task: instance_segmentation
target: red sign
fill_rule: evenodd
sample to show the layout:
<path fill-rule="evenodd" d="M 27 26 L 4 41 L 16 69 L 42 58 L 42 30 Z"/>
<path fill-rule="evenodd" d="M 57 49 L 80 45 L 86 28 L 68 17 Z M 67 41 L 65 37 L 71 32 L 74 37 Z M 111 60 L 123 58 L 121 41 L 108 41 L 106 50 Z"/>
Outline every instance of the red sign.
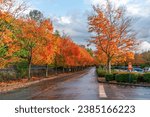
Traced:
<path fill-rule="evenodd" d="M 130 61 L 128 64 L 128 70 L 131 71 L 133 67 L 132 68 L 132 63 Z"/>

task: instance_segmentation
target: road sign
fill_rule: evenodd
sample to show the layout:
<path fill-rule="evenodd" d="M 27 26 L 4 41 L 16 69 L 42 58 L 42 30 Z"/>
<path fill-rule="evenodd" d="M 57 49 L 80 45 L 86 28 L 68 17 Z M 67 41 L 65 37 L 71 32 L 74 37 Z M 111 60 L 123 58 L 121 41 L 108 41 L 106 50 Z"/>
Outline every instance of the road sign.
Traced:
<path fill-rule="evenodd" d="M 128 70 L 131 71 L 133 69 L 132 64 L 130 61 L 128 64 Z"/>

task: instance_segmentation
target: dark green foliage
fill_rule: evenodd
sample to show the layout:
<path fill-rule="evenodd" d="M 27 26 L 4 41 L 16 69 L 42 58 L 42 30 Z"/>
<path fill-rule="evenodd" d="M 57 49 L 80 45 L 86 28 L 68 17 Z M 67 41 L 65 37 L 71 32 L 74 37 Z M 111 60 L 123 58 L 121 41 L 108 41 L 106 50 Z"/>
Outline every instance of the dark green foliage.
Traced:
<path fill-rule="evenodd" d="M 150 73 L 146 73 L 142 75 L 144 76 L 143 77 L 144 81 L 149 82 L 150 84 Z"/>
<path fill-rule="evenodd" d="M 94 56 L 93 52 L 94 51 L 90 48 L 85 49 L 87 50 L 89 54 L 93 57 Z"/>
<path fill-rule="evenodd" d="M 116 78 L 114 78 L 114 74 L 106 74 L 105 77 L 106 81 L 112 81 Z"/>
<path fill-rule="evenodd" d="M 31 12 L 30 10 L 29 17 L 33 20 L 34 20 L 38 22 L 41 22 L 44 18 L 44 16 L 42 12 L 37 10 L 32 10 Z"/>
<path fill-rule="evenodd" d="M 23 62 L 17 63 L 16 67 L 17 75 L 18 78 L 25 78 L 27 76 L 28 66 L 27 62 L 25 61 L 21 61 Z"/>
<path fill-rule="evenodd" d="M 116 75 L 115 80 L 118 82 L 133 83 L 137 83 L 138 78 L 139 74 L 135 73 L 120 73 Z"/>
<path fill-rule="evenodd" d="M 137 82 L 145 82 L 144 78 L 144 74 L 140 74 L 139 73 Z"/>
<path fill-rule="evenodd" d="M 0 57 L 1 57 L 5 56 L 6 52 L 7 52 L 8 48 L 7 46 L 1 46 L 0 49 Z"/>

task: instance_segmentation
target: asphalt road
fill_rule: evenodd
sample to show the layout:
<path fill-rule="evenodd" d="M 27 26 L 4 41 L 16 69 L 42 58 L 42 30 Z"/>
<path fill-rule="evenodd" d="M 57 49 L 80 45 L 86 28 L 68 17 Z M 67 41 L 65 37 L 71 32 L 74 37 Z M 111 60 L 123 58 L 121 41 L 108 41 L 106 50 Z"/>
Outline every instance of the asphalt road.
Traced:
<path fill-rule="evenodd" d="M 142 87 L 128 86 L 120 85 L 104 84 L 100 84 L 101 87 L 104 88 L 104 94 L 100 94 L 100 98 L 102 99 L 111 100 L 150 100 L 150 88 L 148 87 Z"/>
<path fill-rule="evenodd" d="M 6 93 L 0 94 L 0 100 L 97 100 L 101 99 L 108 100 L 132 100 L 136 99 L 138 100 L 143 99 L 141 100 L 146 100 L 150 99 L 150 88 L 146 87 L 145 87 L 123 86 L 107 84 L 98 83 L 97 80 L 97 76 L 95 72 L 95 68 L 91 68 L 83 72 L 79 72 L 71 75 L 60 77 L 54 80 L 50 80 L 41 82 L 30 86 L 25 88 L 17 89 L 17 90 Z"/>
<path fill-rule="evenodd" d="M 73 75 L 61 78 L 60 76 L 59 80 L 47 81 L 46 81 L 33 85 L 30 86 L 26 88 L 23 88 L 13 91 L 3 94 L 0 94 L 0 99 L 3 100 L 34 100 L 75 100 L 92 100 L 99 99 L 99 87 L 98 89 L 99 84 L 96 79 L 96 77 L 95 68 L 93 68 L 86 70 L 87 71 L 81 73 L 77 73 Z"/>

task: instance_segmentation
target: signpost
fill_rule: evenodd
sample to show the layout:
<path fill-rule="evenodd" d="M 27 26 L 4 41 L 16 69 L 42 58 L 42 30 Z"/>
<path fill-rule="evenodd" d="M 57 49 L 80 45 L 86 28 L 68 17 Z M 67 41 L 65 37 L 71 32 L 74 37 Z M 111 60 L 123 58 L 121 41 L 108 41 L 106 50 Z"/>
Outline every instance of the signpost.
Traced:
<path fill-rule="evenodd" d="M 128 64 L 129 76 L 129 82 L 131 82 L 131 74 L 132 68 L 133 70 L 132 64 L 130 61 Z"/>
<path fill-rule="evenodd" d="M 131 72 L 133 68 L 132 65 L 132 63 L 130 61 L 128 64 L 128 68 L 129 72 Z"/>

